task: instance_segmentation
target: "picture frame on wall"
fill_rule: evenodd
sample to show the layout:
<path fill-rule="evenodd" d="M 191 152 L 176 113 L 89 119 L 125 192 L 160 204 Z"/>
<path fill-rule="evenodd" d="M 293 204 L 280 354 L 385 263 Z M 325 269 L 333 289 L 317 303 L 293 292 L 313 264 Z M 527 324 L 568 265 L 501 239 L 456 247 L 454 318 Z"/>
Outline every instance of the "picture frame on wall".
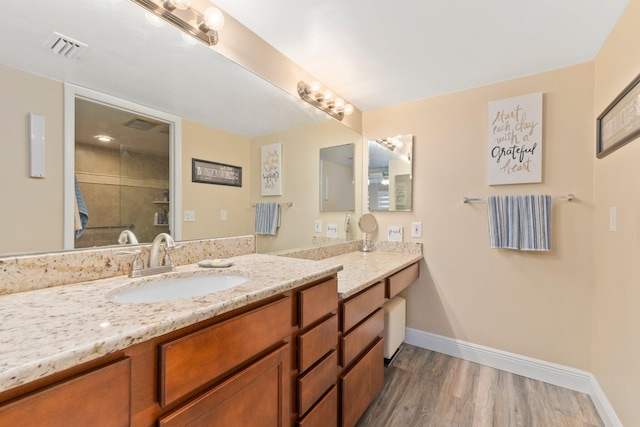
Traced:
<path fill-rule="evenodd" d="M 192 182 L 242 187 L 242 167 L 192 158 Z"/>
<path fill-rule="evenodd" d="M 596 123 L 597 127 L 596 142 L 596 157 L 600 159 L 610 154 L 640 136 L 640 74 L 634 78 L 634 79 L 605 109 L 598 117 Z"/>
<path fill-rule="evenodd" d="M 282 151 L 280 143 L 275 143 L 273 144 L 265 145 L 261 147 L 261 169 L 260 173 L 261 183 L 261 196 L 278 196 L 282 195 Z"/>

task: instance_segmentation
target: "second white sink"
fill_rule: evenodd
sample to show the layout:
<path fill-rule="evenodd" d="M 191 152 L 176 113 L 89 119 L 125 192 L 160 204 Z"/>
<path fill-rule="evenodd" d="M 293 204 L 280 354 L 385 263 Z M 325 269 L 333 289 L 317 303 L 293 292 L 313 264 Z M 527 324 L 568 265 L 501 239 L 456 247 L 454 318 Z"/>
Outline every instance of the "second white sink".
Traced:
<path fill-rule="evenodd" d="M 138 286 L 130 284 L 125 285 L 110 292 L 106 296 L 107 300 L 119 303 L 148 303 L 174 300 L 184 298 L 200 296 L 228 289 L 246 282 L 250 278 L 240 275 L 229 274 L 223 275 L 210 274 L 203 275 L 169 278 L 164 277 L 153 281 L 142 283 Z"/>

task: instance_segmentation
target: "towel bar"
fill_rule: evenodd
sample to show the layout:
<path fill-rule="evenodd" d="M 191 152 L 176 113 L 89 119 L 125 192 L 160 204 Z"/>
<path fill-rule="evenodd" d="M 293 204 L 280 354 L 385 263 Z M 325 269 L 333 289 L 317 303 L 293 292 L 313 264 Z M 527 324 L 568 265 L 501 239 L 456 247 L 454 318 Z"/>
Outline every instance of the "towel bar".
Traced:
<path fill-rule="evenodd" d="M 486 197 L 480 198 L 463 197 L 463 203 L 480 202 L 486 202 L 487 198 Z M 573 201 L 575 198 L 574 194 L 570 193 L 569 194 L 561 196 L 553 196 L 552 199 L 557 200 L 564 200 Z"/>
<path fill-rule="evenodd" d="M 291 207 L 293 206 L 293 202 L 289 202 L 285 203 L 283 203 L 281 204 L 287 207 Z M 253 203 L 252 202 L 251 207 L 256 207 L 257 203 Z"/>

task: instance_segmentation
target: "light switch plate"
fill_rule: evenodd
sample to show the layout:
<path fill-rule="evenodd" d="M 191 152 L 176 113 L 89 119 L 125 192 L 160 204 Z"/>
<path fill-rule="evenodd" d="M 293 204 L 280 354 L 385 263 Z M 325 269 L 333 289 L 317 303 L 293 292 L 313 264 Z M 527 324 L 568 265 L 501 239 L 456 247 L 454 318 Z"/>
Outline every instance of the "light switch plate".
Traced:
<path fill-rule="evenodd" d="M 319 233 L 323 232 L 322 231 L 322 221 L 320 220 L 315 220 L 314 223 L 314 232 Z"/>
<path fill-rule="evenodd" d="M 183 214 L 184 216 L 184 221 L 187 222 L 194 222 L 195 220 L 195 211 L 191 210 L 184 210 Z"/>
<path fill-rule="evenodd" d="M 227 221 L 228 216 L 227 214 L 227 210 L 220 210 L 220 221 Z"/>
<path fill-rule="evenodd" d="M 338 225 L 336 224 L 327 224 L 326 227 L 326 237 L 333 238 L 337 238 L 338 236 Z"/>
<path fill-rule="evenodd" d="M 609 227 L 611 232 L 616 232 L 617 230 L 617 208 L 615 207 L 610 207 L 610 227 Z"/>
<path fill-rule="evenodd" d="M 421 238 L 422 236 L 422 222 L 412 222 L 411 227 L 411 237 L 416 238 Z"/>

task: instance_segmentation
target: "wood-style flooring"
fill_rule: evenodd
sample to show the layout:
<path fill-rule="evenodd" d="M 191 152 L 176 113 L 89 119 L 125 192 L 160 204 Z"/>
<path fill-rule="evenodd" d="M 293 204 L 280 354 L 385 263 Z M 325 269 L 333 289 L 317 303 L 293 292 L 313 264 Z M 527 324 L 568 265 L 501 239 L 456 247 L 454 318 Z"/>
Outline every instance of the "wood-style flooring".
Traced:
<path fill-rule="evenodd" d="M 589 396 L 566 389 L 439 353 L 404 344 L 402 349 L 389 367 L 385 368 L 385 383 L 382 390 L 363 415 L 356 427 L 511 427 L 604 427 Z"/>

